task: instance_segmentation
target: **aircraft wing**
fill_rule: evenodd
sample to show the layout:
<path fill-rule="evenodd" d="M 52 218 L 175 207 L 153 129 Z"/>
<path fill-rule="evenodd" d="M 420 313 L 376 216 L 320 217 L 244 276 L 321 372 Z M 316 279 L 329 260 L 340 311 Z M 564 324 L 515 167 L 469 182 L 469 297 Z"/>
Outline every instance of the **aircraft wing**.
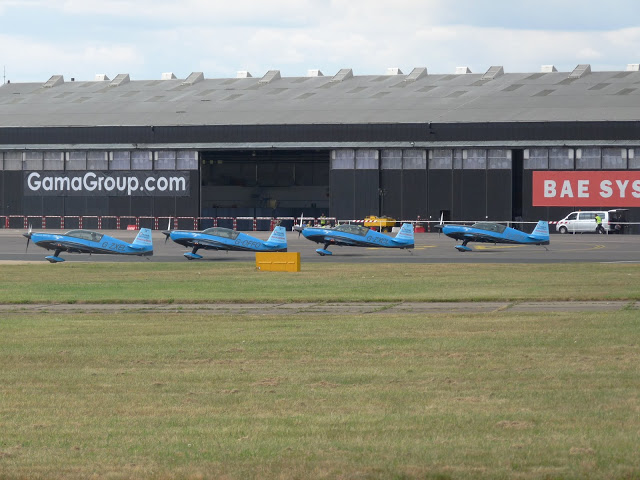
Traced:
<path fill-rule="evenodd" d="M 349 238 L 341 236 L 326 236 L 324 237 L 326 242 L 332 242 L 339 245 L 348 246 L 358 246 L 359 244 L 358 242 Z"/>
<path fill-rule="evenodd" d="M 58 248 L 66 251 L 70 253 L 94 253 L 98 251 L 98 249 L 91 247 L 87 245 L 71 241 L 63 240 L 57 240 L 52 244 L 52 248 Z"/>
<path fill-rule="evenodd" d="M 464 240 L 483 243 L 504 243 L 506 239 L 498 235 L 482 232 L 467 232 L 460 236 L 459 235 L 459 239 Z"/>
<path fill-rule="evenodd" d="M 226 250 L 230 249 L 229 245 L 221 241 L 216 240 L 213 238 L 208 238 L 201 237 L 197 238 L 194 238 L 192 242 L 194 244 L 200 245 L 200 246 L 211 249 Z"/>

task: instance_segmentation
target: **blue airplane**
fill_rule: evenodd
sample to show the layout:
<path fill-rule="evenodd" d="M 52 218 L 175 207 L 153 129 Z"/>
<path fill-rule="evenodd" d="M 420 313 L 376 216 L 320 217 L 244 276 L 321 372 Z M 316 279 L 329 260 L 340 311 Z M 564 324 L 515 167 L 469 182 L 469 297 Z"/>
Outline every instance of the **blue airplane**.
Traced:
<path fill-rule="evenodd" d="M 315 250 L 320 256 L 332 255 L 332 252 L 328 250 L 329 245 L 364 247 L 378 247 L 408 249 L 414 249 L 414 230 L 412 224 L 404 223 L 395 238 L 381 233 L 364 226 L 352 224 L 344 224 L 329 228 L 307 227 L 303 229 L 301 233 L 308 239 L 317 243 L 324 244 L 324 247 Z"/>
<path fill-rule="evenodd" d="M 490 222 L 479 222 L 470 226 L 456 225 L 452 224 L 446 225 L 436 225 L 443 233 L 449 237 L 462 241 L 461 245 L 454 246 L 458 251 L 463 252 L 472 251 L 467 245 L 468 242 L 500 243 L 515 244 L 549 245 L 549 229 L 548 222 L 544 221 L 539 221 L 531 234 L 526 233 L 516 229 L 508 227 L 502 224 Z"/>
<path fill-rule="evenodd" d="M 44 257 L 51 263 L 58 263 L 66 261 L 59 256 L 61 252 L 97 254 L 112 254 L 146 256 L 153 256 L 153 250 L 151 230 L 146 228 L 141 229 L 131 244 L 98 232 L 87 230 L 72 230 L 63 234 L 45 233 L 34 233 L 30 227 L 28 232 L 22 235 L 27 238 L 27 249 L 31 240 L 39 247 L 54 251 L 54 255 Z"/>
<path fill-rule="evenodd" d="M 166 240 L 170 238 L 176 243 L 192 249 L 192 251 L 184 253 L 185 257 L 190 260 L 203 258 L 202 256 L 196 253 L 199 249 L 210 250 L 254 251 L 255 252 L 287 252 L 286 228 L 277 225 L 266 242 L 250 235 L 230 229 L 219 227 L 213 227 L 200 232 L 177 230 L 169 230 L 161 232 L 166 236 Z"/>

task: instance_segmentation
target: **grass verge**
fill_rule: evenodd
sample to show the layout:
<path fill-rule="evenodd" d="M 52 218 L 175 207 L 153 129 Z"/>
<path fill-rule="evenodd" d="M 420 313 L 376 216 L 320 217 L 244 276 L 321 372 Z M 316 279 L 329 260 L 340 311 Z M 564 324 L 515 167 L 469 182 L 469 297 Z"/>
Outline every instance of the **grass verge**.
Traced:
<path fill-rule="evenodd" d="M 625 310 L 613 313 L 555 314 L 418 315 L 302 316 L 130 313 L 114 316 L 99 314 L 54 315 L 13 313 L 0 320 L 0 478 L 280 478 L 522 478 L 640 478 L 638 364 L 640 357 L 639 317 L 636 311 Z"/>
<path fill-rule="evenodd" d="M 57 265 L 0 265 L 0 303 L 167 303 L 276 302 L 423 301 L 613 300 L 640 300 L 640 266 L 633 264 L 581 264 L 453 265 L 441 264 L 419 265 L 338 265 L 306 264 L 300 273 L 258 272 L 251 263 L 218 264 L 211 263 L 80 263 Z"/>

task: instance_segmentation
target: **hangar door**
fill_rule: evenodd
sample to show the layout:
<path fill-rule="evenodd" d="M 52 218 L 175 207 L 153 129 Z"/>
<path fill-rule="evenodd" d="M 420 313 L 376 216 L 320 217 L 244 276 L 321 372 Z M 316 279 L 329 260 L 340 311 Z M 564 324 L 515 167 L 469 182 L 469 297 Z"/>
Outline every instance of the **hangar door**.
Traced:
<path fill-rule="evenodd" d="M 329 206 L 329 150 L 247 150 L 231 151 L 200 151 L 201 167 L 201 216 L 239 216 L 262 217 L 275 216 L 280 217 L 305 215 L 306 216 L 319 216 L 323 213 L 327 214 Z"/>

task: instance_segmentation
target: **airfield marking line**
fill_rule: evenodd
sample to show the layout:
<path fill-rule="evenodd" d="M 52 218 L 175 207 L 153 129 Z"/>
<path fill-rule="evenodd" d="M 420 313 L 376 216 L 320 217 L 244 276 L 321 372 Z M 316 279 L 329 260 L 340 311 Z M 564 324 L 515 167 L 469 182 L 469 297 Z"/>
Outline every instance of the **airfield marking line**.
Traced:
<path fill-rule="evenodd" d="M 592 246 L 587 248 L 572 248 L 564 250 L 565 249 L 555 250 L 558 251 L 565 251 L 569 252 L 584 251 L 588 251 L 604 249 L 607 247 L 605 245 L 597 244 L 596 244 Z"/>

